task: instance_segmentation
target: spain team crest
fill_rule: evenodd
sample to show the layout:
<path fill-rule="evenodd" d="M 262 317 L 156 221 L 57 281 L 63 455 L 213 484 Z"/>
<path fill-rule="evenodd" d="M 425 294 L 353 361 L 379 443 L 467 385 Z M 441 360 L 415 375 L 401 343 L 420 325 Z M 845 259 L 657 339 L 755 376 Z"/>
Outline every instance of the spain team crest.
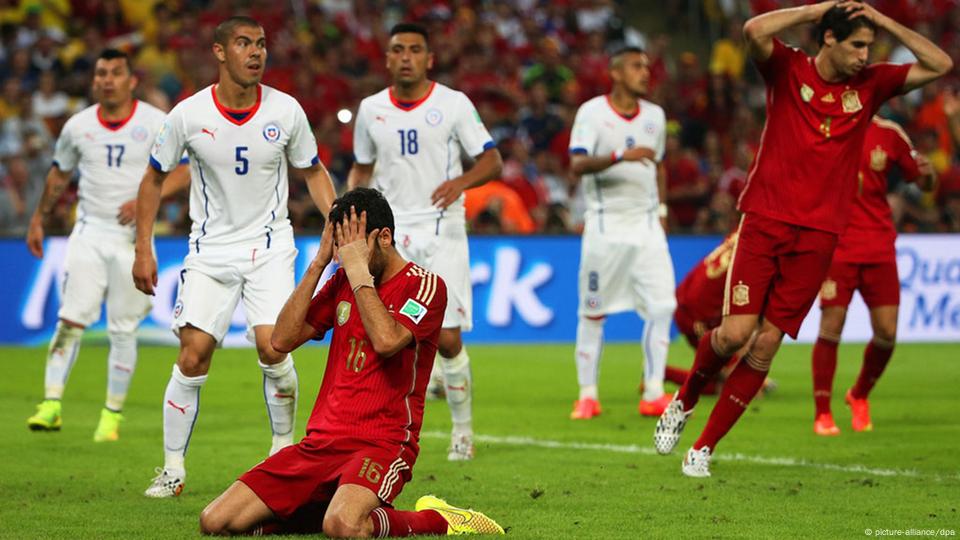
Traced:
<path fill-rule="evenodd" d="M 858 91 L 854 90 L 847 90 L 841 96 L 841 102 L 844 113 L 852 114 L 862 110 L 863 106 L 860 100 Z"/>
<path fill-rule="evenodd" d="M 338 305 L 336 310 L 337 316 L 337 321 L 339 327 L 346 323 L 350 316 L 351 308 L 351 304 L 346 301 L 341 301 Z"/>
<path fill-rule="evenodd" d="M 833 280 L 828 278 L 823 282 L 821 290 L 821 298 L 824 300 L 832 300 L 836 298 L 837 294 L 837 282 Z"/>
<path fill-rule="evenodd" d="M 742 281 L 732 288 L 732 303 L 736 306 L 740 307 L 748 305 L 750 303 L 749 296 L 749 286 L 745 284 Z"/>

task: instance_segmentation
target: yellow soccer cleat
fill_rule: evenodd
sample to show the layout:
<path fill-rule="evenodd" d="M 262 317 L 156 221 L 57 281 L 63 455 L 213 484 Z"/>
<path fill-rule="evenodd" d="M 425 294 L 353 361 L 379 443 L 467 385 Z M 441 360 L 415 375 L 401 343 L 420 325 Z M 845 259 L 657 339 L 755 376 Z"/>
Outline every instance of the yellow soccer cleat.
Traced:
<path fill-rule="evenodd" d="M 61 402 L 58 400 L 43 400 L 37 407 L 37 412 L 27 420 L 28 428 L 33 431 L 59 431 L 62 425 L 61 414 Z"/>
<path fill-rule="evenodd" d="M 415 505 L 415 511 L 431 510 L 435 511 L 448 522 L 447 535 L 471 534 L 505 534 L 504 529 L 493 520 L 482 513 L 471 509 L 465 509 L 452 506 L 445 501 L 433 495 L 427 495 L 418 499 Z"/>
<path fill-rule="evenodd" d="M 123 420 L 123 416 L 118 412 L 111 411 L 107 408 L 102 409 L 100 419 L 93 438 L 94 442 L 118 441 L 119 437 L 119 423 Z"/>

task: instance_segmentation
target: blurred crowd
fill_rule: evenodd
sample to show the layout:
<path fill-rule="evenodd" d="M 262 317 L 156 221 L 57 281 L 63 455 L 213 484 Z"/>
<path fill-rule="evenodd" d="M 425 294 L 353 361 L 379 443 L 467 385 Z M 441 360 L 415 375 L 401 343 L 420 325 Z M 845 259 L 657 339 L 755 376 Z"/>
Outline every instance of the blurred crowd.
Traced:
<path fill-rule="evenodd" d="M 467 211 L 472 233 L 576 233 L 582 225 L 582 198 L 577 180 L 569 173 L 567 149 L 572 121 L 580 102 L 609 91 L 608 54 L 624 45 L 641 45 L 649 54 L 652 66 L 650 100 L 665 107 L 669 121 L 666 162 L 670 228 L 673 233 L 727 233 L 737 222 L 735 206 L 757 147 L 763 123 L 764 88 L 742 45 L 739 33 L 743 20 L 753 14 L 799 2 L 784 0 L 665 0 L 644 3 L 657 6 L 656 14 L 634 2 L 603 0 L 408 0 L 292 0 L 0 0 L 0 234 L 22 235 L 41 194 L 57 133 L 69 115 L 92 103 L 89 90 L 94 60 L 105 46 L 129 51 L 140 79 L 137 96 L 165 110 L 215 80 L 217 71 L 210 50 L 215 24 L 232 14 L 245 13 L 260 21 L 267 33 L 269 57 L 265 83 L 298 97 L 318 137 L 319 155 L 342 190 L 352 161 L 352 117 L 361 99 L 388 85 L 382 52 L 391 26 L 399 21 L 420 21 L 429 28 L 435 60 L 431 78 L 461 90 L 473 100 L 505 159 L 502 178 L 468 192 Z M 901 123 L 941 173 L 936 191 L 925 194 L 897 178 L 891 178 L 890 197 L 900 229 L 908 231 L 960 231 L 960 106 L 957 75 L 890 102 L 881 113 Z M 960 63 L 960 0 L 877 0 L 877 7 L 931 37 Z M 298 230 L 315 230 L 319 220 L 303 183 L 291 182 L 291 217 Z M 182 233 L 189 228 L 186 195 L 163 204 L 157 233 Z M 874 51 L 874 61 L 911 62 L 910 52 L 881 33 Z M 49 232 L 68 232 L 76 197 L 74 188 L 60 203 Z M 789 41 L 813 53 L 817 47 L 807 30 L 790 35 Z"/>

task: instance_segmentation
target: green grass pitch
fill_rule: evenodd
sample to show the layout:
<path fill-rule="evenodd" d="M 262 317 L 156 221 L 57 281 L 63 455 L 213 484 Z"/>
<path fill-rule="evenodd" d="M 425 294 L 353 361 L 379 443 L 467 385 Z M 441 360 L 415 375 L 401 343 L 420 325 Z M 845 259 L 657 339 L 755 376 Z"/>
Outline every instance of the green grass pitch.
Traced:
<path fill-rule="evenodd" d="M 641 366 L 639 345 L 610 345 L 604 351 L 600 388 L 604 414 L 595 420 L 574 422 L 567 418 L 576 392 L 572 345 L 470 346 L 475 380 L 475 424 L 479 437 L 475 461 L 451 464 L 444 459 L 450 419 L 444 402 L 428 403 L 420 458 L 396 506 L 408 509 L 421 494 L 434 493 L 456 504 L 481 509 L 499 521 L 513 538 L 865 538 L 866 529 L 953 531 L 960 529 L 960 477 L 957 453 L 960 444 L 959 345 L 900 345 L 888 370 L 872 396 L 873 433 L 852 433 L 842 396 L 859 369 L 862 345 L 842 345 L 833 408 L 842 436 L 828 439 L 813 436 L 809 346 L 785 345 L 771 371 L 780 386 L 776 394 L 757 400 L 717 450 L 711 479 L 693 480 L 680 475 L 681 455 L 701 430 L 715 398 L 705 398 L 674 455 L 663 457 L 652 453 L 653 421 L 636 414 Z M 161 399 L 176 352 L 169 348 L 142 348 L 118 443 L 94 444 L 91 437 L 105 393 L 106 347 L 83 346 L 64 398 L 64 427 L 60 433 L 30 433 L 24 424 L 42 393 L 44 349 L 0 348 L 5 373 L 0 378 L 0 525 L 1 538 L 195 538 L 199 511 L 239 475 L 262 459 L 269 446 L 269 430 L 261 392 L 261 376 L 252 350 L 219 350 L 202 394 L 202 410 L 189 448 L 187 485 L 181 498 L 150 501 L 141 495 L 162 459 Z M 295 353 L 301 383 L 298 428 L 302 432 L 320 381 L 326 348 L 311 348 Z M 693 351 L 677 341 L 671 349 L 672 364 L 690 365 Z"/>

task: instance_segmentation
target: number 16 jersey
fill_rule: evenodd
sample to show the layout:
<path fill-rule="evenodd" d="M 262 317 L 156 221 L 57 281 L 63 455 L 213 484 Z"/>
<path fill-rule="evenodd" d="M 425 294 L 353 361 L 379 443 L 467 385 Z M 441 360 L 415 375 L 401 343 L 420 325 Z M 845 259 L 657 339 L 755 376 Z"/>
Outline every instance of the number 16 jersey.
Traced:
<path fill-rule="evenodd" d="M 189 153 L 191 172 L 190 216 L 193 222 L 190 238 L 190 253 L 200 253 L 206 247 L 268 248 L 283 245 L 293 245 L 292 228 L 288 219 L 288 163 L 296 168 L 307 168 L 319 162 L 316 142 L 303 109 L 293 97 L 270 87 L 259 85 L 257 99 L 252 108 L 239 111 L 226 108 L 219 102 L 213 85 L 202 90 L 178 104 L 168 115 L 155 142 L 150 161 L 152 168 L 169 173 L 179 162 L 184 150 Z"/>

